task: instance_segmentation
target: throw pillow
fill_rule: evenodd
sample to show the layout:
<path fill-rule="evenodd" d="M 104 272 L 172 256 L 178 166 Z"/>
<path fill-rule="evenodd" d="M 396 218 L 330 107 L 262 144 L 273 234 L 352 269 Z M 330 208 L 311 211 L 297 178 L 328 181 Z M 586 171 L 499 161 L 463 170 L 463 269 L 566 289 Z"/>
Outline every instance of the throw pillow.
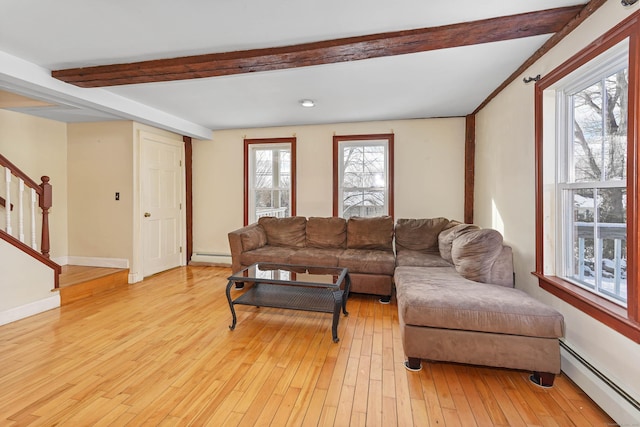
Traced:
<path fill-rule="evenodd" d="M 456 237 L 468 231 L 481 228 L 476 225 L 459 223 L 458 221 L 451 221 L 438 236 L 438 243 L 440 256 L 448 262 L 453 264 L 451 252 L 453 242 Z"/>
<path fill-rule="evenodd" d="M 492 267 L 502 250 L 503 242 L 503 238 L 500 232 L 492 229 L 482 229 L 480 230 L 471 230 L 456 237 L 453 241 L 451 253 L 455 268 L 458 273 L 465 278 L 476 282 L 489 283 Z"/>
<path fill-rule="evenodd" d="M 263 227 L 257 225 L 250 227 L 241 234 L 241 238 L 242 246 L 243 251 L 250 251 L 261 247 L 266 245 L 267 241 L 267 237 Z"/>

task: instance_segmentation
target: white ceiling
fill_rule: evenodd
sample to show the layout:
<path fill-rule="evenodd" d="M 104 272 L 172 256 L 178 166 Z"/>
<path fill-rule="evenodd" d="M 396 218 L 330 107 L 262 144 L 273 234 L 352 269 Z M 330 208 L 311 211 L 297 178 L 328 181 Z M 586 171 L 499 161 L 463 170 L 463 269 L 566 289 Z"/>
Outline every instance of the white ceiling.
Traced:
<path fill-rule="evenodd" d="M 120 118 L 137 120 L 201 138 L 209 130 L 236 128 L 432 117 L 463 116 L 470 113 L 496 88 L 546 41 L 550 35 L 405 55 L 293 69 L 192 80 L 83 89 L 52 79 L 47 75 L 51 70 L 287 45 L 385 32 L 437 26 L 586 3 L 586 0 L 493 0 L 479 2 L 475 0 L 182 0 L 60 0 L 53 2 L 30 0 L 2 0 L 0 19 L 0 88 L 56 103 L 62 107 L 16 107 L 15 110 L 68 122 Z M 304 110 L 297 103 L 302 98 L 314 99 L 318 106 Z"/>

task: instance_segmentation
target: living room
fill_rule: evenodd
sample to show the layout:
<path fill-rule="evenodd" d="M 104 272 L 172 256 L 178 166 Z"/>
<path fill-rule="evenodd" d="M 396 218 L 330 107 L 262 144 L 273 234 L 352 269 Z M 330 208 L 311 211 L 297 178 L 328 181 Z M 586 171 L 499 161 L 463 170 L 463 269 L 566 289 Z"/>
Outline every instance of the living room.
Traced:
<path fill-rule="evenodd" d="M 640 398 L 640 370 L 636 362 L 640 349 L 636 335 L 629 337 L 540 287 L 538 278 L 530 274 L 537 270 L 537 235 L 535 84 L 521 81 L 526 77 L 544 76 L 624 20 L 638 15 L 638 4 L 626 7 L 612 0 L 606 2 L 585 21 L 499 93 L 475 115 L 475 163 L 473 202 L 473 222 L 487 228 L 497 229 L 513 249 L 517 288 L 554 307 L 564 315 L 566 327 L 563 352 L 563 372 L 619 423 L 637 421 L 638 410 L 615 390 L 620 389 L 637 402 Z M 333 174 L 332 141 L 333 135 L 395 134 L 394 218 L 421 218 L 444 217 L 463 220 L 465 215 L 465 155 L 466 117 L 447 117 L 300 125 L 249 127 L 214 131 L 211 140 L 193 138 L 193 253 L 196 260 L 219 259 L 223 262 L 230 252 L 226 233 L 243 225 L 244 204 L 243 193 L 243 143 L 244 139 L 295 137 L 297 146 L 296 212 L 304 216 L 332 216 L 333 199 L 332 180 Z M 51 213 L 52 258 L 82 256 L 132 260 L 131 207 L 113 202 L 111 193 L 121 190 L 124 203 L 134 196 L 125 193 L 134 181 L 129 165 L 121 166 L 118 162 L 124 158 L 133 163 L 132 142 L 138 129 L 181 141 L 181 134 L 145 125 L 115 122 L 95 124 L 67 124 L 0 109 L 0 151 L 33 177 L 49 175 L 55 190 L 54 207 Z M 90 204 L 102 210 L 101 227 L 92 227 L 79 219 Z M 79 129 L 92 128 L 93 151 L 78 142 Z M 87 165 L 102 165 L 109 168 L 109 176 L 87 177 Z M 104 186 L 104 194 L 87 193 L 76 181 L 87 179 L 83 186 Z M 100 144 L 114 144 L 122 149 L 106 158 Z M 111 232 L 113 245 L 103 245 L 105 228 Z M 588 369 L 580 359 L 595 368 L 607 381 Z M 83 166 L 77 162 L 80 157 L 87 161 Z"/>

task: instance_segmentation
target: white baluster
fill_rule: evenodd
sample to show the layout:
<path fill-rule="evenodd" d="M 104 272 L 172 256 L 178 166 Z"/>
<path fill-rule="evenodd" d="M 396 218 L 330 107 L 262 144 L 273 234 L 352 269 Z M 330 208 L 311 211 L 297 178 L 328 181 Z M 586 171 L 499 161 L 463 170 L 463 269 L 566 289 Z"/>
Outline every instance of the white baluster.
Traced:
<path fill-rule="evenodd" d="M 37 193 L 36 193 L 35 189 L 31 188 L 31 246 L 34 250 L 38 250 L 37 246 L 36 237 L 36 197 Z"/>
<path fill-rule="evenodd" d="M 23 196 L 25 186 L 23 179 L 19 179 L 18 207 L 19 234 L 19 240 L 23 243 L 25 242 L 24 227 L 24 217 Z"/>
<path fill-rule="evenodd" d="M 11 219 L 11 175 L 12 177 L 11 171 L 7 168 L 5 168 L 6 193 L 5 201 L 6 223 L 6 232 L 11 235 L 12 234 Z"/>

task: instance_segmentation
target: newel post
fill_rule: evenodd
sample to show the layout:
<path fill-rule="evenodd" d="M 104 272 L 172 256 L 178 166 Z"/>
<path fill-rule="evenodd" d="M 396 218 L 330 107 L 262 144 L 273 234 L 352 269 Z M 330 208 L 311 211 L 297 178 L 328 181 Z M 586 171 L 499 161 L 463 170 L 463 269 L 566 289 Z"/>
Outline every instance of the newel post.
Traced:
<path fill-rule="evenodd" d="M 42 210 L 43 219 L 42 226 L 42 231 L 41 252 L 46 258 L 50 257 L 49 222 L 48 223 L 49 210 L 52 205 L 52 187 L 49 183 L 50 179 L 48 176 L 41 176 L 42 183 L 40 185 L 42 192 L 39 201 L 39 205 Z"/>

